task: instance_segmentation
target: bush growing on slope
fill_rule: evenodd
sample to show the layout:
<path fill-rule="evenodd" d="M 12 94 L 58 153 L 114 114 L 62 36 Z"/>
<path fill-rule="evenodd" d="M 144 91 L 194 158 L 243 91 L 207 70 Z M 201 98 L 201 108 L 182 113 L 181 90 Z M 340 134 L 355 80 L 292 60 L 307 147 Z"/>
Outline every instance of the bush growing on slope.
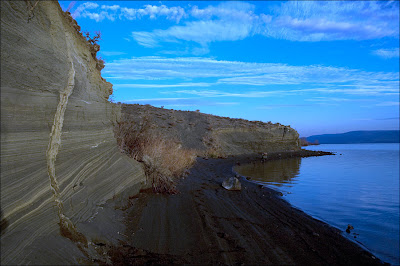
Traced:
<path fill-rule="evenodd" d="M 222 149 L 219 143 L 218 138 L 212 135 L 212 133 L 209 133 L 203 137 L 202 140 L 202 141 L 207 148 L 206 155 L 207 156 L 211 158 L 223 158 L 227 156 L 222 152 Z"/>
<path fill-rule="evenodd" d="M 192 166 L 195 161 L 196 156 L 194 151 L 180 148 L 182 147 L 177 141 L 164 139 L 161 134 L 154 130 L 155 125 L 151 123 L 150 119 L 145 117 L 141 124 L 125 122 L 119 122 L 116 128 L 116 135 L 118 144 L 122 151 L 123 151 L 136 160 L 144 163 L 146 176 L 151 183 L 154 192 L 177 194 L 176 185 L 176 180 L 184 175 L 185 171 Z"/>

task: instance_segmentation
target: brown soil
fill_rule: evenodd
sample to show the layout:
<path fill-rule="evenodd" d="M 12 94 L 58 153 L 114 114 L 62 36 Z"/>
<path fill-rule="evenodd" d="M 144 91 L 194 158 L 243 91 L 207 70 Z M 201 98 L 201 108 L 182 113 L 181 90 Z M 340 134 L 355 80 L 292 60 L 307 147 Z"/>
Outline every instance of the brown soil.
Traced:
<path fill-rule="evenodd" d="M 316 264 L 350 264 L 354 265 L 381 264 L 374 256 L 341 235 L 341 231 L 311 217 L 299 210 L 294 208 L 280 197 L 278 192 L 258 185 L 240 177 L 242 184 L 242 191 L 227 191 L 220 186 L 223 180 L 234 175 L 232 167 L 237 164 L 259 160 L 257 156 L 248 157 L 242 156 L 223 159 L 198 159 L 190 174 L 178 185 L 179 193 L 175 195 L 168 195 L 143 192 L 136 197 L 130 199 L 130 207 L 127 211 L 126 221 L 127 227 L 125 234 L 128 240 L 119 246 L 111 248 L 108 253 L 113 264 L 169 264 L 173 263 L 206 264 L 299 264 L 309 265 Z M 291 153 L 269 154 L 269 160 L 298 156 L 317 156 L 326 154 L 307 151 Z"/>

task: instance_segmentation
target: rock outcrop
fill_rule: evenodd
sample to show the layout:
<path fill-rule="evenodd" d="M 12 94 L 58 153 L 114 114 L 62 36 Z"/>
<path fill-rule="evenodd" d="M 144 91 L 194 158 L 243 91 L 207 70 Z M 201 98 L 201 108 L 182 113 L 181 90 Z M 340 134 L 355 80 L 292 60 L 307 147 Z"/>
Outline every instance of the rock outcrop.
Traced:
<path fill-rule="evenodd" d="M 248 154 L 282 151 L 296 150 L 300 149 L 298 132 L 289 126 L 285 126 L 278 123 L 274 124 L 270 122 L 266 123 L 259 121 L 250 121 L 242 119 L 234 119 L 226 117 L 221 117 L 197 112 L 170 110 L 161 108 L 157 108 L 149 105 L 127 104 L 122 104 L 122 114 L 121 121 L 125 123 L 141 123 L 145 119 L 151 121 L 157 131 L 161 132 L 165 136 L 181 143 L 184 148 L 196 150 L 198 155 L 203 155 L 216 157 L 221 156 Z"/>
<path fill-rule="evenodd" d="M 2 221 L 1 242 L 1 264 L 65 264 L 78 263 L 78 258 L 83 257 L 85 252 L 90 252 L 90 245 L 93 241 L 87 231 L 87 223 L 101 211 L 105 202 L 110 199 L 135 194 L 146 180 L 141 165 L 119 151 L 113 132 L 113 124 L 120 115 L 120 108 L 107 100 L 113 86 L 102 78 L 89 48 L 88 42 L 76 29 L 56 1 L 40 1 L 34 6 L 35 1 L 1 1 L 1 217 Z M 100 229 L 96 236 L 101 238 L 103 233 Z"/>

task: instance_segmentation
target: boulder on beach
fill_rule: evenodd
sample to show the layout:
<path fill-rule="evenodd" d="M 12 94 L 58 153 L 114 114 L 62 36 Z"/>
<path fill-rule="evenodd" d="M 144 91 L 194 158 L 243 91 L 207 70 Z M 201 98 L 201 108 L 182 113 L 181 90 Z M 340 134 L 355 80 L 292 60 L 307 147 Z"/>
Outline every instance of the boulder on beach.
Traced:
<path fill-rule="evenodd" d="M 235 177 L 232 177 L 225 179 L 222 184 L 222 188 L 223 187 L 228 190 L 241 190 L 241 184 L 239 180 Z"/>

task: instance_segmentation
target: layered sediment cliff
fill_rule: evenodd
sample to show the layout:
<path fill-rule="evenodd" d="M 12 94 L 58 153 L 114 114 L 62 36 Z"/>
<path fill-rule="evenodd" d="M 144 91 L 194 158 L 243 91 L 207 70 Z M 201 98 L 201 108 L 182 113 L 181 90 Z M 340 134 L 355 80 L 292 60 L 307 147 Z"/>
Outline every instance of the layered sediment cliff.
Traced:
<path fill-rule="evenodd" d="M 41 1 L 34 7 L 34 1 L 1 1 L 1 217 L 2 221 L 1 244 L 1 264 L 38 264 L 77 263 L 77 259 L 83 254 L 78 248 L 85 250 L 92 240 L 85 231 L 84 226 L 102 207 L 107 200 L 128 194 L 136 193 L 145 179 L 141 165 L 120 152 L 116 144 L 113 131 L 113 124 L 120 115 L 119 107 L 108 102 L 108 97 L 112 90 L 112 85 L 104 80 L 96 68 L 96 61 L 91 54 L 87 41 L 76 30 L 56 1 Z"/>
<path fill-rule="evenodd" d="M 113 86 L 103 79 L 98 69 L 98 63 L 87 40 L 78 32 L 79 28 L 69 16 L 63 12 L 56 1 L 26 1 L 1 1 L 1 252 L 1 264 L 75 264 L 96 256 L 95 241 L 115 241 L 120 233 L 115 212 L 104 208 L 104 204 L 111 199 L 118 200 L 137 193 L 147 183 L 142 164 L 130 158 L 120 151 L 114 133 L 115 125 L 125 122 L 134 123 L 144 117 L 139 113 L 150 107 L 122 106 L 107 102 Z M 291 128 L 279 125 L 216 117 L 194 112 L 185 112 L 150 108 L 152 119 L 158 121 L 159 129 L 166 137 L 177 137 L 184 147 L 197 150 L 199 155 L 206 154 L 213 150 L 227 155 L 282 150 L 298 149 L 298 133 Z"/>

